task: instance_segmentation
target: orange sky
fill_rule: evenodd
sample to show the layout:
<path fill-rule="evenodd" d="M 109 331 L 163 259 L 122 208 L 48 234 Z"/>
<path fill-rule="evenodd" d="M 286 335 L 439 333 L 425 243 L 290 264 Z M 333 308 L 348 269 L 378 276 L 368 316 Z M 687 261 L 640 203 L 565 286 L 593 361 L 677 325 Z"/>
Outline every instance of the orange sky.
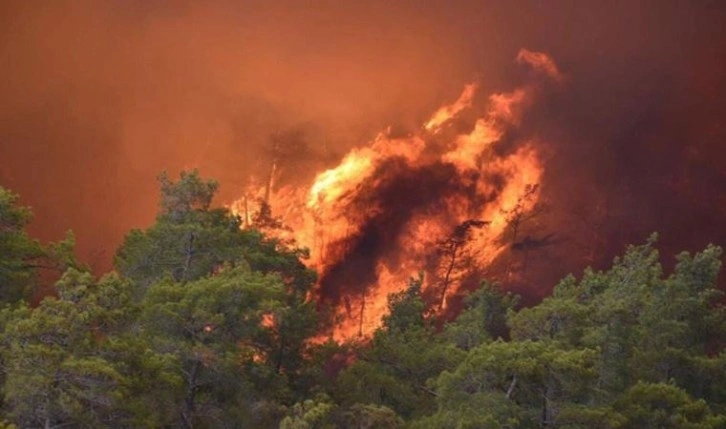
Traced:
<path fill-rule="evenodd" d="M 36 1 L 10 0 L 0 4 L 0 184 L 18 192 L 37 214 L 32 232 L 43 240 L 58 239 L 69 228 L 76 231 L 80 255 L 99 269 L 105 269 L 125 231 L 150 224 L 156 211 L 157 189 L 154 177 L 161 171 L 195 167 L 222 182 L 220 202 L 235 198 L 251 174 L 266 169 L 265 147 L 272 132 L 299 130 L 307 149 L 284 167 L 283 179 L 290 182 L 310 180 L 317 171 L 335 165 L 346 152 L 388 126 L 404 131 L 418 125 L 442 103 L 456 98 L 465 83 L 478 81 L 484 94 L 509 88 L 524 74 L 512 60 L 522 47 L 549 54 L 569 80 L 567 86 L 548 95 L 521 127 L 552 142 L 547 175 L 549 198 L 562 212 L 551 220 L 553 230 L 572 223 L 571 217 L 604 217 L 602 228 L 612 231 L 612 243 L 602 245 L 609 253 L 657 228 L 671 247 L 689 247 L 726 239 L 724 228 L 724 124 L 726 85 L 726 15 L 722 2 L 585 2 L 581 1 L 527 2 L 313 1 L 302 4 L 294 1 Z"/>

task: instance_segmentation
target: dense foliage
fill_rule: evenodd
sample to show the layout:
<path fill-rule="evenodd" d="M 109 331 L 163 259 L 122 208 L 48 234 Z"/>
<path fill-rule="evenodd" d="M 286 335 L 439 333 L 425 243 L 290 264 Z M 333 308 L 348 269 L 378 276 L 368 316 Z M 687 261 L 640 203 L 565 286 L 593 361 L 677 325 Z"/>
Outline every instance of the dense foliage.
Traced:
<path fill-rule="evenodd" d="M 64 241 L 47 246 L 43 246 L 36 240 L 30 239 L 24 228 L 31 222 L 32 214 L 29 209 L 18 205 L 18 196 L 10 191 L 0 187 L 0 303 L 8 303 L 31 298 L 33 290 L 38 288 L 38 278 L 40 274 L 47 274 L 47 271 L 56 272 L 63 272 L 67 267 L 78 266 L 72 254 L 75 239 L 70 231 Z"/>
<path fill-rule="evenodd" d="M 486 282 L 466 299 L 465 307 L 456 319 L 442 326 L 421 296 L 422 279 L 412 279 L 407 289 L 389 297 L 389 316 L 369 341 L 341 345 L 316 338 L 324 323 L 310 296 L 317 277 L 301 263 L 306 253 L 267 238 L 253 229 L 241 229 L 238 217 L 210 205 L 218 185 L 191 172 L 174 181 L 162 174 L 160 213 L 150 229 L 130 231 L 116 255 L 116 271 L 97 279 L 69 256 L 73 240 L 45 247 L 25 234 L 31 211 L 18 206 L 17 196 L 0 187 L 0 414 L 0 427 L 87 428 L 452 428 L 726 428 L 726 316 L 716 284 L 721 262 L 721 249 L 712 245 L 694 255 L 682 253 L 671 275 L 663 272 L 654 237 L 643 245 L 633 246 L 606 271 L 586 270 L 581 279 L 566 277 L 540 305 L 520 309 L 517 298 Z M 38 270 L 46 265 L 65 270 L 52 294 L 33 307 L 28 300 L 37 285 Z"/>

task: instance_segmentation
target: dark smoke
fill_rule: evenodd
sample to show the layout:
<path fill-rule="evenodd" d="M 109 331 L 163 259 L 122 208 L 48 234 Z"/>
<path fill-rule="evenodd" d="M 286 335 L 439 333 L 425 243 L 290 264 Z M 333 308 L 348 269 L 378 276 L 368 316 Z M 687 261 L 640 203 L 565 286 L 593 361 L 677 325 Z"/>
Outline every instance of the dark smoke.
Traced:
<path fill-rule="evenodd" d="M 435 164 L 422 167 L 411 167 L 402 160 L 395 158 L 381 164 L 373 175 L 373 179 L 366 184 L 348 208 L 351 213 L 359 213 L 364 218 L 360 231 L 333 245 L 332 256 L 337 262 L 322 274 L 320 285 L 320 294 L 326 300 L 336 303 L 341 299 L 341 293 L 354 296 L 360 296 L 375 283 L 377 262 L 382 260 L 394 267 L 398 265 L 396 259 L 397 253 L 407 251 L 399 247 L 398 240 L 404 228 L 414 215 L 422 211 L 427 214 L 436 213 L 445 213 L 447 208 L 442 202 L 441 195 L 453 195 L 462 193 L 462 185 L 453 164 Z"/>
<path fill-rule="evenodd" d="M 419 123 L 442 102 L 454 99 L 466 81 L 480 80 L 483 93 L 510 88 L 525 79 L 513 59 L 521 47 L 549 53 L 565 76 L 563 84 L 549 91 L 525 116 L 519 133 L 539 138 L 547 155 L 545 180 L 540 189 L 549 207 L 526 232 L 534 242 L 555 233 L 558 243 L 529 251 L 519 288 L 543 295 L 556 279 L 587 264 L 603 265 L 627 243 L 641 241 L 652 231 L 660 231 L 666 260 L 677 250 L 695 250 L 710 242 L 726 244 L 726 79 L 726 6 L 720 1 L 682 2 L 645 1 L 459 2 L 380 1 L 354 2 L 317 1 L 301 6 L 299 2 L 194 2 L 98 0 L 37 1 L 7 0 L 0 4 L 0 184 L 18 191 L 37 214 L 32 232 L 44 240 L 60 238 L 66 229 L 76 230 L 81 258 L 104 270 L 126 230 L 150 224 L 155 214 L 158 194 L 154 177 L 161 171 L 195 167 L 222 182 L 221 202 L 237 197 L 251 173 L 264 177 L 269 168 L 271 142 L 275 133 L 300 133 L 297 142 L 305 156 L 286 158 L 281 165 L 286 182 L 307 182 L 316 170 L 333 164 L 347 150 L 389 125 L 405 129 Z M 386 237 L 372 239 L 358 252 L 384 245 Z"/>

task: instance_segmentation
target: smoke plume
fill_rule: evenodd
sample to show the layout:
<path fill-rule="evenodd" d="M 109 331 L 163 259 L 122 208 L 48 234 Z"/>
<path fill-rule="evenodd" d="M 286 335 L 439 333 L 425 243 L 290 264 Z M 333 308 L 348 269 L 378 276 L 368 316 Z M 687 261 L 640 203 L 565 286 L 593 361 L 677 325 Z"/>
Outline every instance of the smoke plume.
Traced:
<path fill-rule="evenodd" d="M 510 284 L 533 298 L 547 293 L 555 280 L 590 263 L 601 267 L 628 242 L 642 241 L 651 231 L 660 231 L 666 260 L 677 250 L 695 250 L 709 242 L 726 245 L 726 124 L 726 7 L 720 2 L 507 2 L 313 2 L 303 7 L 297 2 L 192 2 L 92 0 L 33 2 L 10 0 L 0 4 L 0 56 L 4 68 L 0 86 L 0 184 L 17 191 L 36 214 L 32 232 L 42 240 L 59 239 L 67 228 L 76 231 L 80 256 L 99 270 L 107 270 L 116 247 L 128 228 L 148 226 L 157 210 L 158 190 L 154 179 L 160 171 L 196 168 L 222 182 L 220 204 L 237 199 L 253 180 L 267 181 L 272 163 L 276 165 L 274 189 L 310 184 L 320 172 L 333 168 L 354 148 L 362 148 L 383 129 L 388 138 L 409 138 L 443 104 L 452 102 L 467 83 L 478 81 L 477 98 L 537 86 L 538 95 L 513 126 L 503 131 L 494 150 L 497 157 L 522 156 L 523 141 L 533 141 L 543 168 L 537 190 L 539 210 L 506 252 Z M 332 285 L 351 282 L 361 289 L 372 277 L 353 282 L 353 271 L 379 277 L 398 262 L 389 241 L 406 234 L 419 216 L 430 215 L 444 194 L 454 198 L 471 191 L 452 162 L 405 163 L 399 158 L 377 166 L 376 194 L 362 190 L 350 204 L 365 217 L 367 209 L 386 207 L 362 220 L 354 243 L 339 244 L 349 263 L 331 265 L 322 287 L 331 299 L 340 300 Z M 463 111 L 452 133 L 470 133 L 478 118 Z M 432 136 L 420 159 L 444 152 Z M 506 181 L 493 173 L 491 199 Z M 383 255 L 384 266 L 373 266 L 372 255 Z"/>

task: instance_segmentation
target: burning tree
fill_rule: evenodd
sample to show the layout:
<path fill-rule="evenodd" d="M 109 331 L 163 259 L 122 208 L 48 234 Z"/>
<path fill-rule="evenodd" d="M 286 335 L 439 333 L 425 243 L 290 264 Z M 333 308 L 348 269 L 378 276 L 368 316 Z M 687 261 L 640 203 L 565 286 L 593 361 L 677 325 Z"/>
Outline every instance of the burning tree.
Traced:
<path fill-rule="evenodd" d="M 518 198 L 516 202 L 512 208 L 506 209 L 502 208 L 500 211 L 505 216 L 507 225 L 507 231 L 502 237 L 513 244 L 517 242 L 521 228 L 526 221 L 531 219 L 537 215 L 540 211 L 536 205 L 535 207 L 537 193 L 539 189 L 539 184 L 527 184 L 524 188 L 523 192 Z M 507 235 L 509 236 L 507 240 Z"/>
<path fill-rule="evenodd" d="M 387 311 L 386 298 L 404 288 L 410 275 L 426 267 L 437 281 L 433 285 L 434 305 L 442 309 L 468 269 L 476 273 L 507 261 L 502 256 L 518 247 L 529 249 L 532 240 L 521 240 L 523 225 L 540 213 L 539 186 L 544 170 L 538 151 L 539 141 L 518 131 L 522 116 L 546 81 L 560 82 L 553 62 L 545 55 L 526 51 L 516 59 L 546 78 L 532 81 L 512 90 L 493 94 L 483 100 L 476 96 L 477 85 L 467 85 L 457 101 L 439 109 L 418 129 L 406 134 L 382 132 L 366 145 L 354 148 L 335 166 L 318 173 L 310 186 L 275 188 L 274 183 L 289 147 L 297 147 L 300 138 L 279 136 L 271 140 L 270 153 L 271 164 L 267 182 L 257 193 L 268 206 L 261 204 L 259 221 L 275 220 L 273 213 L 291 228 L 287 231 L 277 230 L 272 235 L 289 237 L 312 251 L 307 265 L 319 271 L 318 294 L 322 300 L 335 308 L 341 320 L 334 328 L 334 335 L 340 338 L 369 334 L 378 327 Z M 249 213 L 250 198 L 245 198 L 244 213 Z M 291 216 L 292 207 L 304 207 Z M 506 272 L 512 270 L 511 257 Z M 250 215 L 248 224 L 256 221 Z"/>
<path fill-rule="evenodd" d="M 526 224 L 535 219 L 547 210 L 546 206 L 538 200 L 539 184 L 527 184 L 524 189 L 522 194 L 518 197 L 513 207 L 509 209 L 502 209 L 501 212 L 505 217 L 506 221 L 506 229 L 502 236 L 502 240 L 509 245 L 510 249 L 514 252 L 520 252 L 524 255 L 521 270 L 523 274 L 526 272 L 528 259 L 530 251 L 547 246 L 553 243 L 554 234 L 549 234 L 541 238 L 535 238 L 527 234 L 523 239 L 521 236 Z M 505 273 L 505 278 L 509 281 L 513 272 L 514 256 L 512 256 L 506 264 Z"/>
<path fill-rule="evenodd" d="M 490 224 L 492 222 L 482 220 L 470 219 L 455 227 L 453 233 L 445 239 L 437 242 L 437 251 L 439 258 L 439 264 L 437 272 L 439 278 L 438 287 L 440 294 L 438 305 L 438 310 L 441 311 L 445 305 L 447 293 L 451 284 L 459 280 L 464 271 L 471 268 L 472 262 L 471 256 L 467 250 L 467 245 L 471 240 L 472 229 L 480 229 Z"/>

